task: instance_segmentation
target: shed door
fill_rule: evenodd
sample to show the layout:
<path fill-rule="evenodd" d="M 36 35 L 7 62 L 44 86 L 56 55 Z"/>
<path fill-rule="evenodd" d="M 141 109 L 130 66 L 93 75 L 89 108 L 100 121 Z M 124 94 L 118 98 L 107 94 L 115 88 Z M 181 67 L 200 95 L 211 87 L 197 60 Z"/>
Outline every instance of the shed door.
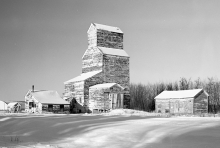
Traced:
<path fill-rule="evenodd" d="M 123 94 L 117 94 L 117 103 L 116 104 L 117 108 L 123 108 Z"/>
<path fill-rule="evenodd" d="M 113 93 L 110 93 L 110 99 L 112 103 L 112 107 L 110 108 L 115 109 L 117 108 L 117 94 Z"/>
<path fill-rule="evenodd" d="M 111 107 L 110 108 L 114 109 L 119 108 L 123 108 L 124 102 L 123 104 L 123 99 L 124 95 L 123 94 L 111 93 L 109 95 Z"/>
<path fill-rule="evenodd" d="M 170 113 L 174 113 L 174 109 L 175 103 L 171 101 L 170 102 Z"/>
<path fill-rule="evenodd" d="M 179 101 L 177 99 L 174 103 L 174 113 L 179 113 Z"/>

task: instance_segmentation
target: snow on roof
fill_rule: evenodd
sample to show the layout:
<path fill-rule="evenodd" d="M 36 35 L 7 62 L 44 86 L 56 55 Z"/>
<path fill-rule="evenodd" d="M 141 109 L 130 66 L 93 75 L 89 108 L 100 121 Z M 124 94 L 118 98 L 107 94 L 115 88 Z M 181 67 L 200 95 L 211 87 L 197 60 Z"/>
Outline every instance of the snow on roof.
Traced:
<path fill-rule="evenodd" d="M 21 105 L 17 102 L 10 102 L 8 105 L 8 107 L 12 107 L 16 105 L 17 103 L 20 107 Z"/>
<path fill-rule="evenodd" d="M 6 104 L 8 104 L 6 101 L 0 100 L 0 102 L 2 102 Z"/>
<path fill-rule="evenodd" d="M 70 103 L 62 99 L 59 95 L 57 91 L 49 90 L 46 91 L 36 91 L 32 92 L 32 94 L 36 100 L 37 100 L 41 103 L 48 104 L 68 104 Z"/>
<path fill-rule="evenodd" d="M 123 87 L 116 83 L 102 83 L 104 84 L 99 84 L 89 87 L 93 89 L 94 88 L 110 88 L 115 85 L 116 85 L 122 88 L 123 90 L 124 88 Z"/>
<path fill-rule="evenodd" d="M 129 56 L 124 50 L 120 49 L 109 48 L 103 47 L 98 47 L 98 49 L 100 49 L 103 54 L 114 55 L 120 56 L 129 57 Z"/>
<path fill-rule="evenodd" d="M 187 90 L 171 91 L 165 91 L 161 92 L 158 96 L 155 97 L 155 99 L 162 99 L 177 98 L 192 98 L 194 97 L 204 89 L 194 89 L 192 90 Z"/>
<path fill-rule="evenodd" d="M 118 33 L 124 33 L 119 29 L 121 28 L 110 26 L 105 25 L 94 23 L 93 23 L 96 28 L 98 29 L 105 30 Z"/>
<path fill-rule="evenodd" d="M 84 73 L 83 73 L 80 75 L 76 77 L 65 82 L 63 83 L 66 84 L 67 84 L 71 82 L 82 81 L 87 79 L 101 72 L 101 70 L 99 71 L 95 71 Z"/>

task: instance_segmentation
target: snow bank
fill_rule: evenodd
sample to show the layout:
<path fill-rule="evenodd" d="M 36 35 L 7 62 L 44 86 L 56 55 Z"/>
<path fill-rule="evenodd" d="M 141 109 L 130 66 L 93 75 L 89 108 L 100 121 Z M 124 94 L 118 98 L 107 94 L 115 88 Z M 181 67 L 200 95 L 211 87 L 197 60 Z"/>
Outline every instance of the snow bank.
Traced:
<path fill-rule="evenodd" d="M 113 115 L 129 115 L 144 116 L 158 116 L 159 114 L 158 113 L 150 112 L 141 111 L 137 110 L 127 109 L 116 109 L 112 110 L 108 113 L 106 114 Z"/>

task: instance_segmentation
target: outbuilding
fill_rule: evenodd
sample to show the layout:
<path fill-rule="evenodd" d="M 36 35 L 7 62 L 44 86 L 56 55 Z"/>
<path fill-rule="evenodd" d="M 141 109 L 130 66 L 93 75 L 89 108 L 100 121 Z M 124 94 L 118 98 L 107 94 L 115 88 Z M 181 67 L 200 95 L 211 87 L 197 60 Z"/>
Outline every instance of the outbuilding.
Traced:
<path fill-rule="evenodd" d="M 195 89 L 191 90 L 187 90 L 171 91 L 164 91 L 157 96 L 155 98 L 155 108 L 157 113 L 162 113 L 181 114 L 185 114 L 204 113 L 208 113 L 208 102 L 209 96 L 207 92 L 205 90 L 201 89 Z"/>
<path fill-rule="evenodd" d="M 17 102 L 10 102 L 7 107 L 8 107 L 8 111 L 11 113 L 15 113 L 16 111 L 16 113 L 21 111 L 21 104 Z"/>
<path fill-rule="evenodd" d="M 0 111 L 6 111 L 8 106 L 9 105 L 5 102 L 0 100 Z"/>
<path fill-rule="evenodd" d="M 21 112 L 24 111 L 25 111 L 25 101 L 15 101 L 18 102 L 21 106 Z"/>
<path fill-rule="evenodd" d="M 124 95 L 124 88 L 118 84 L 116 83 L 104 83 L 102 84 L 98 84 L 90 87 L 89 90 L 89 110 L 93 112 L 93 113 L 101 111 L 106 111 L 119 108 L 123 108 L 124 103 L 123 99 Z"/>
<path fill-rule="evenodd" d="M 32 112 L 32 113 L 36 112 L 40 113 L 45 112 L 69 112 L 70 107 L 70 103 L 66 101 L 60 97 L 57 91 L 49 90 L 29 90 L 27 94 L 25 96 L 25 111 L 28 112 Z"/>

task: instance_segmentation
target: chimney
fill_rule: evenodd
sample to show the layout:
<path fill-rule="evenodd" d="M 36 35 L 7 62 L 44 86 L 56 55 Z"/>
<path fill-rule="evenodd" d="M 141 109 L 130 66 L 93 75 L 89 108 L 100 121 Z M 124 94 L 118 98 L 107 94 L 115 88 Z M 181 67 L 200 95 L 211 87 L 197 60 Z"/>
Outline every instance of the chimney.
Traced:
<path fill-rule="evenodd" d="M 32 85 L 32 92 L 34 92 L 34 85 Z"/>

